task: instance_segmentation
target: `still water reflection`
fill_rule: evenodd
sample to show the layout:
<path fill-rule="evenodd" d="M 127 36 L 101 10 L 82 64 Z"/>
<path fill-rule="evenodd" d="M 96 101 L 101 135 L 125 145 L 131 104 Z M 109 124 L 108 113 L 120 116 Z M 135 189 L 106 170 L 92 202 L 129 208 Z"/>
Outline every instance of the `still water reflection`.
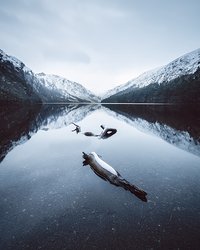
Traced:
<path fill-rule="evenodd" d="M 159 106 L 110 105 L 101 107 L 100 105 L 74 106 L 49 105 L 32 107 L 0 107 L 0 130 L 0 222 L 0 249 L 179 249 L 199 249 L 200 216 L 199 208 L 200 204 L 200 121 L 199 110 L 193 107 Z M 89 153 L 94 151 L 132 183 L 148 192 L 148 202 L 144 203 L 128 192 L 98 178 L 89 167 L 82 166 L 82 151 Z M 94 136 L 87 137 L 82 133 L 73 133 L 74 126 L 72 122 L 79 125 L 82 131 L 87 131 L 99 135 L 102 130 L 100 125 L 117 129 L 116 134 L 104 140 Z"/>

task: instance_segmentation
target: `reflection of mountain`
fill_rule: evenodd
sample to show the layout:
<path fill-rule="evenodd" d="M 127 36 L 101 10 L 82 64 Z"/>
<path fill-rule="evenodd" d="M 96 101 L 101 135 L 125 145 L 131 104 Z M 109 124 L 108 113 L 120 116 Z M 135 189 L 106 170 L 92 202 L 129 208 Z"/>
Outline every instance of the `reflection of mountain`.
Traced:
<path fill-rule="evenodd" d="M 37 129 L 34 125 L 34 121 L 38 112 L 39 112 L 40 108 L 40 106 L 31 106 L 28 108 L 24 106 L 2 106 L 1 104 L 0 109 L 0 121 L 1 119 L 0 126 L 0 162 L 4 158 L 8 151 L 13 148 L 16 144 L 19 144 L 29 139 L 32 133 L 34 133 Z"/>
<path fill-rule="evenodd" d="M 55 129 L 70 125 L 73 122 L 78 122 L 80 121 L 89 114 L 101 106 L 99 105 L 94 105 L 89 105 L 43 105 L 41 110 L 36 119 L 36 123 L 40 123 L 40 129 L 48 130 L 49 129 Z"/>
<path fill-rule="evenodd" d="M 165 105 L 105 105 L 108 112 L 114 116 L 137 128 L 142 131 L 156 135 L 160 137 L 170 143 L 180 148 L 197 155 L 200 156 L 200 111 L 199 107 L 195 106 L 187 106 Z"/>
<path fill-rule="evenodd" d="M 0 109 L 0 163 L 9 151 L 16 146 L 30 139 L 32 135 L 41 129 L 60 128 L 64 126 L 68 126 L 72 122 L 77 122 L 81 120 L 90 113 L 99 107 L 96 105 L 41 105 L 43 106 L 37 105 L 24 106 L 19 105 L 3 106 L 1 104 Z"/>

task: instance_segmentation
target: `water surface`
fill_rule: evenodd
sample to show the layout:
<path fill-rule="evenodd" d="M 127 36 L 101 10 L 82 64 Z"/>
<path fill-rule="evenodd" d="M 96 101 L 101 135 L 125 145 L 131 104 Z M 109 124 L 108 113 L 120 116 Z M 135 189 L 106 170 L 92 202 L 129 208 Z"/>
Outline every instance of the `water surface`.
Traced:
<path fill-rule="evenodd" d="M 199 245 L 200 219 L 200 120 L 198 109 L 169 106 L 108 105 L 104 106 L 97 105 L 79 106 L 47 105 L 42 107 L 1 107 L 0 112 L 1 117 L 0 184 L 0 249 L 172 249 L 198 249 Z M 144 203 L 132 194 L 101 179 L 87 166 L 83 166 L 82 150 L 87 153 L 94 151 L 119 172 L 125 179 L 146 191 L 148 202 Z M 117 133 L 107 139 L 84 136 L 84 132 L 102 133 L 101 124 L 117 129 Z M 71 132 L 74 128 L 73 121 L 81 127 L 81 133 Z"/>

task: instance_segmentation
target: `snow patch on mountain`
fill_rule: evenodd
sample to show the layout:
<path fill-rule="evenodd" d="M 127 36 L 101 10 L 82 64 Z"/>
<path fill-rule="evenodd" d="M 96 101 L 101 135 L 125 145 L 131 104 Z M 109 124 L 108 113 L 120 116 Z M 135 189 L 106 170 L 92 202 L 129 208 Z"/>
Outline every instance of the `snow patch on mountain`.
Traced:
<path fill-rule="evenodd" d="M 25 64 L 18 59 L 16 57 L 7 55 L 5 52 L 0 49 L 0 61 L 3 62 L 8 62 L 14 66 L 15 68 L 23 70 L 25 72 L 31 72 L 31 71 L 27 66 L 26 68 Z"/>
<path fill-rule="evenodd" d="M 62 77 L 54 75 L 47 75 L 43 73 L 36 74 L 32 72 L 29 68 L 25 66 L 25 64 L 18 59 L 12 56 L 6 54 L 4 51 L 0 50 L 0 63 L 5 66 L 8 71 L 10 75 L 17 74 L 21 80 L 26 82 L 26 84 L 31 86 L 43 102 L 84 102 L 100 102 L 100 98 L 84 87 L 80 84 L 66 79 Z"/>
<path fill-rule="evenodd" d="M 82 100 L 86 100 L 92 102 L 98 102 L 99 100 L 99 98 L 94 94 L 90 91 L 85 88 L 80 84 L 66 79 L 65 78 L 60 76 L 47 74 L 41 73 L 35 75 L 42 81 L 42 82 L 45 87 L 54 91 L 58 91 L 60 93 L 64 96 L 73 98 L 74 96 L 74 101 L 77 97 L 78 98 Z"/>
<path fill-rule="evenodd" d="M 103 99 L 107 98 L 117 93 L 125 90 L 129 88 L 140 88 L 150 85 L 148 84 L 156 83 L 161 84 L 164 82 L 168 82 L 176 78 L 181 76 L 195 73 L 198 68 L 199 66 L 200 68 L 200 48 L 199 48 L 178 58 L 166 65 L 146 72 L 142 74 L 136 78 L 126 83 L 108 91 L 102 96 L 102 100 Z"/>

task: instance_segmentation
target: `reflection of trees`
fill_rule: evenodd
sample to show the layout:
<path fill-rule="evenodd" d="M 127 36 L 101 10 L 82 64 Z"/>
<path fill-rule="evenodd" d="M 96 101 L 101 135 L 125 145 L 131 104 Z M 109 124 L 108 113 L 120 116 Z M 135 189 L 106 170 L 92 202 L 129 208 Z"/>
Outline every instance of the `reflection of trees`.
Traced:
<path fill-rule="evenodd" d="M 161 124 L 165 124 L 177 130 L 183 131 L 187 131 L 191 136 L 197 140 L 200 140 L 200 106 L 188 106 L 166 105 L 114 105 L 110 105 L 104 105 L 108 108 L 131 119 L 140 118 L 144 119 L 151 123 L 159 122 Z"/>
<path fill-rule="evenodd" d="M 1 162 L 6 155 L 9 150 L 17 144 L 21 140 L 27 140 L 30 138 L 31 134 L 35 132 L 38 128 L 34 125 L 34 121 L 40 109 L 40 105 L 30 106 L 18 106 L 20 105 L 2 106 L 1 104 L 0 109 L 0 121 L 1 119 L 0 126 L 0 160 Z"/>
<path fill-rule="evenodd" d="M 164 82 L 160 84 L 155 82 L 143 87 L 137 87 L 137 85 L 130 87 L 111 96 L 101 101 L 103 102 L 112 103 L 164 103 L 187 104 L 191 104 L 189 103 L 195 104 L 200 102 L 200 68 L 198 68 L 195 73 L 191 74 L 185 75 L 180 76 L 170 81 Z"/>
<path fill-rule="evenodd" d="M 131 105 L 109 104 L 103 105 L 110 110 L 115 112 L 112 114 L 120 115 L 122 120 L 135 126 L 141 127 L 147 131 L 151 131 L 164 139 L 170 143 L 175 145 L 181 148 L 189 151 L 199 155 L 200 153 L 200 110 L 199 106 L 183 106 L 173 105 Z M 144 121 L 146 122 L 144 125 Z"/>
<path fill-rule="evenodd" d="M 39 129 L 47 127 L 47 129 L 52 126 L 57 128 L 68 125 L 74 121 L 76 122 L 82 120 L 86 115 L 95 110 L 99 106 L 91 105 L 73 105 L 69 104 L 69 105 L 26 105 L 6 105 L 8 106 L 0 105 L 0 110 L 0 163 L 6 155 L 12 148 L 21 143 L 30 139 L 32 134 L 36 133 Z"/>

